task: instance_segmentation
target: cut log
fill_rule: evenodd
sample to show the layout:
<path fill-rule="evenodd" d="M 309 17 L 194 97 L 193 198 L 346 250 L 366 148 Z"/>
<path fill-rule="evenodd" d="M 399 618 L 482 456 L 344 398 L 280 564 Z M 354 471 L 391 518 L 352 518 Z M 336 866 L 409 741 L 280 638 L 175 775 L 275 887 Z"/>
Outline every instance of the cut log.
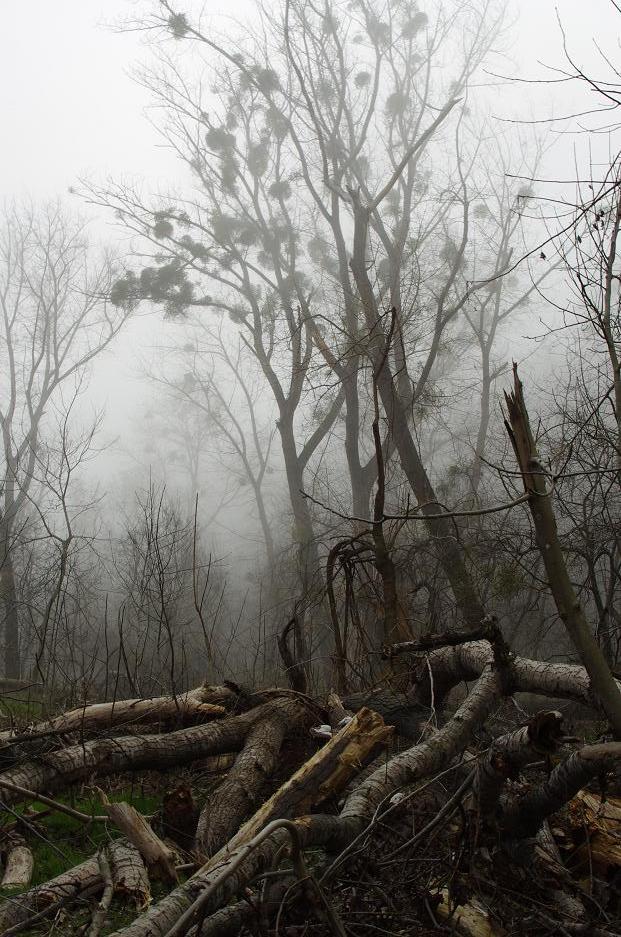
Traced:
<path fill-rule="evenodd" d="M 35 792 L 52 793 L 84 780 L 120 772 L 174 767 L 213 755 L 237 751 L 241 748 L 249 729 L 263 717 L 264 710 L 261 705 L 248 712 L 204 725 L 179 730 L 163 735 L 126 736 L 94 740 L 49 753 L 43 761 L 27 761 L 3 773 L 2 778 L 8 782 Z M 3 797 L 4 802 L 14 804 L 24 799 L 23 795 L 7 789 Z"/>
<path fill-rule="evenodd" d="M 165 881 L 178 882 L 178 877 L 175 868 L 175 853 L 158 837 L 144 817 L 132 806 L 124 802 L 110 802 L 103 791 L 99 790 L 104 810 L 114 824 L 138 850 L 148 868 L 156 877 Z"/>
<path fill-rule="evenodd" d="M 12 834 L 7 845 L 4 872 L 0 884 L 1 888 L 27 888 L 31 882 L 34 866 L 34 857 L 24 838 L 17 834 Z"/>
<path fill-rule="evenodd" d="M 226 778 L 208 798 L 202 809 L 198 823 L 195 846 L 197 854 L 205 859 L 212 855 L 227 842 L 258 801 L 266 781 L 274 772 L 283 740 L 289 735 L 301 731 L 313 719 L 307 707 L 297 698 L 284 698 L 265 705 L 263 718 L 250 729 L 243 748 Z"/>
<path fill-rule="evenodd" d="M 146 868 L 139 851 L 133 844 L 125 840 L 119 840 L 112 843 L 110 850 L 110 860 L 114 893 L 125 897 L 132 901 L 137 910 L 142 910 L 149 906 L 151 899 L 150 883 Z"/>

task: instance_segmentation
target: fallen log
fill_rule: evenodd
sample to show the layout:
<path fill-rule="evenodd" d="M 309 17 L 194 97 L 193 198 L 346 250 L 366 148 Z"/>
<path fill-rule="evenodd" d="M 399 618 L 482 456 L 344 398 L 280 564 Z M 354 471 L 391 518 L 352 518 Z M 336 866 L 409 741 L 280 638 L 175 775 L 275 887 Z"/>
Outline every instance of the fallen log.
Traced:
<path fill-rule="evenodd" d="M 61 904 L 65 904 L 79 896 L 82 892 L 100 887 L 102 883 L 97 857 L 95 856 L 45 883 L 30 889 L 22 894 L 0 903 L 0 933 L 4 934 L 6 930 L 27 921 L 37 911 Z"/>
<path fill-rule="evenodd" d="M 135 771 L 149 769 L 163 769 L 189 763 L 207 756 L 239 751 L 250 728 L 263 717 L 264 707 L 259 706 L 249 712 L 194 727 L 179 730 L 163 735 L 126 736 L 94 740 L 49 753 L 43 761 L 27 761 L 3 773 L 0 779 L 37 793 L 52 793 L 71 785 L 95 777 L 102 777 L 123 771 Z M 25 799 L 18 791 L 6 788 L 3 797 L 5 803 L 14 804 Z"/>
<path fill-rule="evenodd" d="M 233 692 L 224 688 L 202 686 L 177 696 L 166 696 L 151 698 L 141 698 L 90 704 L 65 712 L 54 718 L 37 723 L 17 738 L 21 741 L 48 735 L 63 735 L 75 733 L 86 736 L 116 728 L 139 724 L 179 722 L 183 724 L 190 722 L 201 722 L 224 715 L 226 711 L 224 699 L 230 702 L 236 698 Z M 0 733 L 0 743 L 8 743 L 15 739 L 15 734 L 9 730 Z"/>
<path fill-rule="evenodd" d="M 145 818 L 132 806 L 124 802 L 110 802 L 103 791 L 99 791 L 105 813 L 132 845 L 136 847 L 148 868 L 156 877 L 169 882 L 177 882 L 178 878 L 175 868 L 175 853 L 159 838 Z"/>
<path fill-rule="evenodd" d="M 474 794 L 481 816 L 488 819 L 496 810 L 503 787 L 508 779 L 517 777 L 520 770 L 526 764 L 549 756 L 557 749 L 561 738 L 562 726 L 562 715 L 555 711 L 542 711 L 531 718 L 527 724 L 494 740 L 486 755 L 478 760 L 475 773 Z"/>
<path fill-rule="evenodd" d="M 114 894 L 118 894 L 130 899 L 138 911 L 147 907 L 151 900 L 150 883 L 146 868 L 139 851 L 133 844 L 125 840 L 117 840 L 111 845 L 110 854 L 110 860 Z"/>
<path fill-rule="evenodd" d="M 594 778 L 609 770 L 621 761 L 621 741 L 586 746 L 570 755 L 567 759 L 556 766 L 544 783 L 513 803 L 504 811 L 501 824 L 504 835 L 508 838 L 523 838 L 535 835 L 545 819 L 558 811 Z"/>
<path fill-rule="evenodd" d="M 18 834 L 12 834 L 6 848 L 6 856 L 4 870 L 0 887 L 5 888 L 27 888 L 31 882 L 34 866 L 34 857 L 24 838 Z"/>
<path fill-rule="evenodd" d="M 461 682 L 477 680 L 486 666 L 494 661 L 493 649 L 488 640 L 480 640 L 430 650 L 422 664 L 415 668 L 414 686 L 402 696 L 385 694 L 384 704 L 388 706 L 390 702 L 402 714 L 419 710 L 422 705 L 429 705 L 429 673 L 434 684 L 442 688 L 443 694 Z M 598 699 L 592 692 L 586 669 L 580 665 L 568 663 L 551 663 L 510 655 L 507 662 L 508 692 L 526 692 L 548 697 L 573 700 L 599 711 Z M 368 705 L 372 705 L 372 695 L 367 694 Z M 348 697 L 345 705 L 352 706 Z M 434 694 L 437 703 L 440 694 Z M 621 681 L 617 682 L 621 691 Z"/>
<path fill-rule="evenodd" d="M 466 747 L 474 730 L 487 716 L 501 695 L 501 683 L 497 674 L 488 668 L 451 720 L 437 732 L 433 739 L 421 743 L 390 759 L 385 766 L 375 772 L 349 796 L 339 816 L 315 814 L 291 821 L 275 821 L 265 828 L 266 812 L 263 807 L 246 825 L 243 838 L 239 835 L 184 883 L 127 927 L 115 933 L 115 937 L 160 937 L 171 932 L 182 915 L 186 914 L 205 893 L 209 899 L 199 908 L 199 914 L 207 917 L 235 895 L 257 874 L 272 863 L 281 850 L 290 845 L 292 834 L 281 824 L 288 822 L 294 827 L 302 847 L 309 846 L 318 847 L 329 845 L 331 849 L 345 849 L 367 830 L 375 815 L 377 808 L 401 786 L 432 774 L 442 769 Z M 245 838 L 251 831 L 262 828 L 253 841 Z M 347 777 L 352 773 L 354 766 L 350 765 Z M 354 722 L 341 731 L 347 732 Z M 339 740 L 340 732 L 332 741 Z"/>
<path fill-rule="evenodd" d="M 195 851 L 205 860 L 223 846 L 257 802 L 266 781 L 275 770 L 281 746 L 286 736 L 302 729 L 309 721 L 309 709 L 296 698 L 278 700 L 265 705 L 263 717 L 250 729 L 243 748 L 225 779 L 208 798 L 201 811 L 196 832 Z"/>
<path fill-rule="evenodd" d="M 16 928 L 28 921 L 38 912 L 54 913 L 57 908 L 64 907 L 83 895 L 96 896 L 104 889 L 98 853 L 83 862 L 48 881 L 0 903 L 0 934 L 4 935 L 6 931 Z M 144 864 L 137 849 L 129 842 L 119 839 L 111 842 L 108 847 L 110 864 L 115 892 L 130 898 L 138 910 L 145 908 L 150 900 L 150 887 Z"/>

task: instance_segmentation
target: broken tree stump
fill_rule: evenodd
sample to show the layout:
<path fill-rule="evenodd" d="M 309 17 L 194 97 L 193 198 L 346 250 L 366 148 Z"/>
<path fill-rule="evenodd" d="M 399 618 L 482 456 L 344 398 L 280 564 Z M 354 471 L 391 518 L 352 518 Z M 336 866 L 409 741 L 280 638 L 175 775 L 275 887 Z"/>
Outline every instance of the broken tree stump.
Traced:
<path fill-rule="evenodd" d="M 124 802 L 110 802 L 102 790 L 98 789 L 104 811 L 116 826 L 136 848 L 149 869 L 156 877 L 166 881 L 177 882 L 178 878 L 175 868 L 175 853 L 159 838 L 145 818 L 132 806 Z"/>

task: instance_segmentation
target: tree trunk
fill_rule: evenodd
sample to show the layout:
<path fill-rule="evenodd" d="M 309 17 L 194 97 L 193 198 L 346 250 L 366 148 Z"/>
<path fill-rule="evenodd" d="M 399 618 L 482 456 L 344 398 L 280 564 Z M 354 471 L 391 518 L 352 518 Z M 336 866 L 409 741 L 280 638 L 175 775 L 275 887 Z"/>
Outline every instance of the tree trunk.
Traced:
<path fill-rule="evenodd" d="M 400 396 L 389 364 L 382 326 L 372 285 L 367 272 L 368 209 L 355 200 L 354 205 L 354 248 L 351 266 L 361 300 L 370 337 L 369 346 L 379 393 L 388 423 L 391 428 L 402 469 L 419 504 L 419 509 L 426 517 L 426 524 L 435 542 L 439 560 L 453 592 L 457 605 L 466 624 L 472 628 L 477 628 L 485 616 L 484 609 L 464 560 L 463 552 L 455 535 L 455 521 L 438 517 L 443 511 L 421 459 L 410 428 L 408 416 Z"/>
<path fill-rule="evenodd" d="M 520 468 L 525 490 L 529 495 L 529 505 L 535 529 L 537 544 L 545 566 L 549 585 L 559 614 L 589 675 L 594 690 L 611 725 L 616 739 L 621 739 L 621 694 L 603 653 L 592 632 L 570 578 L 558 535 L 556 521 L 544 471 L 540 463 L 523 395 L 523 388 L 514 363 L 514 388 L 510 394 L 505 393 L 508 418 L 506 425 Z"/>
<path fill-rule="evenodd" d="M 12 551 L 12 531 L 2 518 L 0 522 L 0 597 L 4 612 L 4 672 L 6 677 L 12 679 L 19 679 L 21 675 L 21 666 L 18 604 L 16 582 Z"/>

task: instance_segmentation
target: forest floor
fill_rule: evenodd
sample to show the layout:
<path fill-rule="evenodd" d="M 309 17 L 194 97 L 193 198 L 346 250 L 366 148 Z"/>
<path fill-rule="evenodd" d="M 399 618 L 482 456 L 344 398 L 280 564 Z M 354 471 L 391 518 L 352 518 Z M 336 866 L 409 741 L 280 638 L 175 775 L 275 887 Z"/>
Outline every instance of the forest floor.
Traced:
<path fill-rule="evenodd" d="M 621 935 L 621 786 L 616 775 L 604 782 L 604 772 L 585 783 L 544 825 L 552 845 L 548 856 L 541 838 L 518 839 L 512 852 L 493 817 L 483 818 L 468 782 L 471 765 L 484 758 L 496 739 L 521 730 L 525 713 L 502 699 L 471 738 L 466 755 L 400 787 L 382 803 L 362 832 L 345 846 L 309 842 L 304 850 L 305 874 L 301 877 L 281 847 L 218 906 L 241 913 L 228 920 L 209 917 L 177 932 L 212 937 L 369 937 L 454 934 L 470 937 L 547 937 L 551 935 Z M 126 893 L 115 894 L 95 932 L 93 926 L 101 889 L 80 892 L 39 921 L 28 922 L 40 905 L 28 906 L 28 914 L 12 922 L 10 908 L 19 895 L 91 860 L 122 835 L 113 822 L 70 817 L 34 797 L 6 803 L 0 790 L 0 846 L 17 832 L 26 842 L 35 860 L 30 885 L 0 892 L 5 924 L 0 934 L 56 934 L 60 937 L 100 937 L 115 933 L 168 935 L 169 924 L 132 930 L 143 908 Z M 168 843 L 176 837 L 166 803 L 171 796 L 186 791 L 189 801 L 179 815 L 175 851 L 179 885 L 190 884 L 197 865 L 194 836 L 201 808 L 235 792 L 228 784 L 244 757 L 243 753 L 221 763 L 211 755 L 156 769 L 123 771 L 99 777 L 97 771 L 51 793 L 54 800 L 87 816 L 101 815 L 104 800 L 132 805 Z M 300 768 L 320 757 L 326 743 L 302 724 L 279 744 L 274 767 L 261 779 L 260 798 L 249 799 L 260 812 L 270 795 L 280 792 Z M 546 753 L 503 778 L 504 796 L 509 800 L 525 796 L 562 764 L 565 752 Z M 4 701 L 5 713 L 0 728 L 19 733 L 40 715 L 37 701 L 16 698 Z M 352 790 L 351 783 L 322 798 L 320 807 L 288 812 L 293 817 L 309 813 L 337 820 Z M 376 778 L 400 751 L 405 755 L 426 745 L 394 733 L 373 765 Z M 594 719 L 570 726 L 572 746 L 592 742 L 602 734 L 602 723 Z M 156 908 L 172 887 L 151 874 L 149 906 Z M 35 761 L 45 771 L 54 760 L 54 745 L 39 747 Z M 431 735 L 456 720 L 454 711 L 441 717 Z M 159 734 L 158 727 L 140 727 L 141 738 Z M 357 785 L 366 777 L 359 763 L 354 772 Z M 0 766 L 0 780 L 13 774 Z"/>

